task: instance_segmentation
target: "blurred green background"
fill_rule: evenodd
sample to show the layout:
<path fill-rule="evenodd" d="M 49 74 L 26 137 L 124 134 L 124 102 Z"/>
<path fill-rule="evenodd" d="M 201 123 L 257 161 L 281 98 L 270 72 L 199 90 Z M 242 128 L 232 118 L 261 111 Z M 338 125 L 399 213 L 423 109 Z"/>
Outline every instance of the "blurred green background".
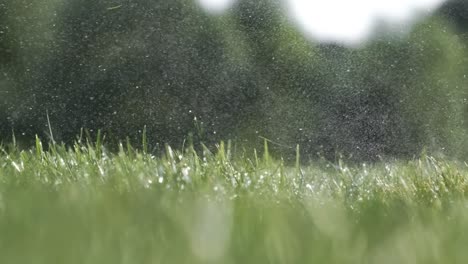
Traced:
<path fill-rule="evenodd" d="M 294 153 L 295 145 L 300 143 L 304 158 L 314 158 L 319 154 L 332 159 L 338 152 L 358 160 L 374 160 L 380 157 L 411 157 L 424 151 L 440 152 L 453 157 L 467 157 L 468 72 L 467 51 L 468 5 L 463 1 L 449 1 L 431 16 L 419 21 L 406 36 L 381 36 L 358 48 L 349 48 L 334 44 L 319 44 L 305 38 L 292 23 L 276 0 L 241 1 L 229 12 L 216 16 L 209 15 L 193 1 L 117 0 L 3 0 L 0 4 L 0 139 L 4 142 L 10 141 L 12 131 L 26 147 L 35 134 L 46 138 L 48 131 L 47 112 L 56 140 L 71 143 L 84 127 L 93 135 L 99 128 L 106 133 L 108 142 L 128 137 L 135 140 L 139 139 L 145 125 L 152 150 L 164 142 L 179 146 L 192 135 L 193 140 L 212 143 L 222 139 L 231 139 L 247 146 L 255 146 L 267 138 L 281 145 L 276 147 L 283 155 Z"/>

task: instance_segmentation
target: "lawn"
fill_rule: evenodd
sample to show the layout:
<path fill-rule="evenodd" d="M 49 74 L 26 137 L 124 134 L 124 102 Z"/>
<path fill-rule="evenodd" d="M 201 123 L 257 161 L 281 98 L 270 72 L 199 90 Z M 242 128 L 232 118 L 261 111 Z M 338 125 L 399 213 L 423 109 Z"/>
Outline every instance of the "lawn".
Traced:
<path fill-rule="evenodd" d="M 410 160 L 381 161 L 373 164 L 347 164 L 340 160 L 332 162 L 321 159 L 305 164 L 296 163 L 286 164 L 280 159 L 271 157 L 266 150 L 250 153 L 232 154 L 230 144 L 220 144 L 211 150 L 201 146 L 196 152 L 192 146 L 185 146 L 183 152 L 167 147 L 158 154 L 149 154 L 144 146 L 138 150 L 125 143 L 120 145 L 117 151 L 108 151 L 98 139 L 95 143 L 83 142 L 70 147 L 52 144 L 48 150 L 43 150 L 41 141 L 37 138 L 36 147 L 21 151 L 13 145 L 0 147 L 0 263 L 65 263 L 69 264 L 166 263 L 468 263 L 468 168 L 467 163 L 426 155 Z"/>

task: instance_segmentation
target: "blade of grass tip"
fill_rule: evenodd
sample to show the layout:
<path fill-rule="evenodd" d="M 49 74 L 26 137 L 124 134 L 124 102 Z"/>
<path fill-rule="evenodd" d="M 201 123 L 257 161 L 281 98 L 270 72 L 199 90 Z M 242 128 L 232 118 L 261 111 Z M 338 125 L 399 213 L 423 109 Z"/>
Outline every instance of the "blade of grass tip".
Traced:
<path fill-rule="evenodd" d="M 166 143 L 165 146 L 166 154 L 166 158 L 172 163 L 174 160 L 174 155 L 172 149 L 169 144 Z"/>
<path fill-rule="evenodd" d="M 52 128 L 49 116 L 49 114 L 48 110 L 46 110 L 47 124 L 48 122 L 49 133 L 50 139 L 53 145 L 55 145 L 55 143 L 56 143 L 53 135 Z"/>
<path fill-rule="evenodd" d="M 195 150 L 193 145 L 193 141 L 190 140 L 190 135 L 188 141 L 188 146 L 185 153 L 191 162 L 195 174 L 200 171 L 201 166 L 200 165 L 200 161 L 198 155 Z"/>
<path fill-rule="evenodd" d="M 82 155 L 79 142 L 75 141 L 73 145 L 73 148 L 72 153 L 69 154 L 74 154 L 74 156 L 75 156 L 77 160 L 81 161 L 82 159 Z"/>
<path fill-rule="evenodd" d="M 180 150 L 181 153 L 179 154 L 183 157 L 185 153 L 185 149 L 186 141 L 188 139 L 184 138 L 182 142 L 182 146 Z"/>
<path fill-rule="evenodd" d="M 3 143 L 0 143 L 0 150 L 3 154 L 8 155 L 8 154 L 5 148 L 4 147 Z"/>
<path fill-rule="evenodd" d="M 225 146 L 224 141 L 221 141 L 218 147 L 218 153 L 217 155 L 218 157 L 221 161 L 223 164 L 226 160 L 225 153 Z"/>
<path fill-rule="evenodd" d="M 43 158 L 42 157 L 43 152 L 42 143 L 37 134 L 36 133 L 35 139 L 36 155 L 37 158 L 39 159 Z"/>
<path fill-rule="evenodd" d="M 187 155 L 192 155 L 194 150 L 193 141 L 191 134 L 189 134 L 184 142 L 183 141 L 184 145 L 186 140 L 187 147 L 184 149 L 182 149 L 182 152 Z"/>
<path fill-rule="evenodd" d="M 83 138 L 84 129 L 82 128 L 80 128 L 80 134 L 78 139 L 78 143 L 81 145 Z"/>
<path fill-rule="evenodd" d="M 12 131 L 12 144 L 15 149 L 17 145 L 16 137 L 13 129 Z"/>
<path fill-rule="evenodd" d="M 176 162 L 174 152 L 170 146 L 169 144 L 165 144 L 166 152 L 166 158 L 167 158 L 173 172 L 174 173 L 178 172 L 177 171 Z"/>
<path fill-rule="evenodd" d="M 207 157 L 211 158 L 213 155 L 213 154 L 209 149 L 204 143 L 200 143 L 203 149 L 203 157 L 205 158 L 209 158 Z"/>
<path fill-rule="evenodd" d="M 254 152 L 255 164 L 256 168 L 255 169 L 257 170 L 259 166 L 259 163 L 258 156 L 256 148 L 254 148 Z"/>
<path fill-rule="evenodd" d="M 264 161 L 267 166 L 270 164 L 270 158 L 268 146 L 268 141 L 265 137 L 264 142 Z"/>
<path fill-rule="evenodd" d="M 187 142 L 188 150 L 191 151 L 192 151 L 193 148 L 194 150 L 194 146 L 193 133 L 190 132 L 187 137 Z"/>
<path fill-rule="evenodd" d="M 300 187 L 301 189 L 304 184 L 304 175 L 301 169 L 300 164 L 300 147 L 298 143 L 296 146 L 296 165 L 295 163 L 296 171 L 296 177 L 299 176 L 300 178 Z"/>
<path fill-rule="evenodd" d="M 56 147 L 56 146 L 57 145 L 52 142 L 48 142 L 48 154 L 53 155 L 51 156 L 56 156 L 58 155 Z"/>
<path fill-rule="evenodd" d="M 126 139 L 126 143 L 127 153 L 128 156 L 132 156 L 134 151 L 132 146 L 131 145 L 130 139 L 127 135 Z"/>
<path fill-rule="evenodd" d="M 143 129 L 142 138 L 142 145 L 143 153 L 145 156 L 148 152 L 148 148 L 147 133 L 147 126 L 145 125 Z"/>
<path fill-rule="evenodd" d="M 90 133 L 88 129 L 85 129 L 86 146 L 89 150 L 92 146 L 93 148 L 93 143 L 91 142 L 90 141 L 91 138 Z"/>
<path fill-rule="evenodd" d="M 232 152 L 231 154 L 232 145 L 232 141 L 230 140 L 228 140 L 227 149 L 226 156 L 227 160 L 231 160 L 232 156 L 231 158 Z"/>
<path fill-rule="evenodd" d="M 96 140 L 96 146 L 95 144 L 96 151 L 96 155 L 98 159 L 101 157 L 102 153 L 102 138 L 101 131 L 102 130 L 98 129 Z"/>
<path fill-rule="evenodd" d="M 119 149 L 119 153 L 118 151 L 119 156 L 123 157 L 126 156 L 126 155 L 123 144 L 120 140 L 118 146 Z"/>
<path fill-rule="evenodd" d="M 298 143 L 296 146 L 296 159 L 295 166 L 298 173 L 300 169 L 300 147 Z"/>
<path fill-rule="evenodd" d="M 282 156 L 281 158 L 279 171 L 280 177 L 280 186 L 283 187 L 286 185 L 286 178 L 284 168 L 284 160 Z"/>

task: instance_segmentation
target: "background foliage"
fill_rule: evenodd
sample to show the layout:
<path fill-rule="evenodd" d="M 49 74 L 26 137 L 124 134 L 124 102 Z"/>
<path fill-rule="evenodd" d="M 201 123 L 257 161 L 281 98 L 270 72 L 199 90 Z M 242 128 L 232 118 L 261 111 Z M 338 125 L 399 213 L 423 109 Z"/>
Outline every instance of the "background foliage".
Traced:
<path fill-rule="evenodd" d="M 417 155 L 424 149 L 459 157 L 466 156 L 466 121 L 468 110 L 466 44 L 467 9 L 464 1 L 450 1 L 433 16 L 421 22 L 405 36 L 383 36 L 359 49 L 313 43 L 302 36 L 284 14 L 276 0 L 242 1 L 224 16 L 209 16 L 192 1 L 184 0 L 163 1 L 145 0 L 136 1 L 48 0 L 4 0 L 0 5 L 0 136 L 6 142 L 13 131 L 27 143 L 36 134 L 48 134 L 47 117 L 48 112 L 56 140 L 72 143 L 82 127 L 93 133 L 102 128 L 110 141 L 127 137 L 138 138 L 146 125 L 151 146 L 156 149 L 160 143 L 181 144 L 191 133 L 196 141 L 212 142 L 224 139 L 242 140 L 246 146 L 255 146 L 264 136 L 282 145 L 282 153 L 299 143 L 310 158 L 318 152 L 332 159 L 338 151 L 358 159 L 372 160 L 382 156 L 406 157 Z"/>

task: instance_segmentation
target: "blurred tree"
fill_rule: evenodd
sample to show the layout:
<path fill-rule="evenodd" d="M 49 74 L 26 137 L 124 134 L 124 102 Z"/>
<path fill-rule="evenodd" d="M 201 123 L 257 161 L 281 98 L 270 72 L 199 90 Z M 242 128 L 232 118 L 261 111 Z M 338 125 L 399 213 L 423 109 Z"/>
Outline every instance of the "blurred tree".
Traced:
<path fill-rule="evenodd" d="M 437 13 L 449 22 L 454 24 L 457 30 L 464 33 L 468 31 L 468 2 L 464 0 L 449 0 L 439 9 Z"/>
<path fill-rule="evenodd" d="M 7 8 L 9 3 L 8 2 L 0 3 L 0 138 L 4 137 L 8 128 L 7 123 L 7 112 L 11 102 L 12 101 L 9 90 L 11 86 L 10 82 L 9 71 L 10 66 L 11 68 L 12 54 L 12 45 L 10 29 L 8 26 L 7 20 L 9 11 Z"/>
<path fill-rule="evenodd" d="M 411 79 L 411 89 L 403 91 L 406 101 L 404 110 L 410 117 L 418 129 L 417 134 L 424 139 L 423 144 L 433 150 L 445 149 L 444 152 L 452 155 L 466 152 L 466 118 L 463 109 L 466 105 L 466 99 L 468 95 L 466 71 L 468 64 L 466 57 L 467 52 L 465 40 L 453 32 L 450 26 L 439 19 L 434 19 L 419 25 L 413 32 L 410 39 L 411 43 L 409 47 L 411 54 L 415 54 L 411 57 L 412 63 L 417 66 L 408 70 L 416 76 Z"/>
<path fill-rule="evenodd" d="M 18 136 L 24 135 L 30 138 L 35 134 L 27 135 L 27 131 L 31 132 L 43 129 L 33 126 L 34 123 L 29 122 L 36 94 L 32 88 L 44 80 L 40 70 L 56 49 L 51 45 L 56 21 L 54 13 L 61 1 L 55 0 L 21 1 L 5 0 L 0 5 L 0 33 L 0 55 L 1 59 L 0 64 L 0 91 L 2 95 L 2 104 L 0 104 L 0 119 L 4 119 L 0 132 L 4 137 L 7 132 L 11 137 L 11 131 L 15 130 Z"/>
<path fill-rule="evenodd" d="M 322 82 L 318 50 L 315 45 L 304 38 L 292 24 L 282 10 L 281 2 L 273 0 L 249 1 L 240 1 L 235 11 L 238 27 L 246 35 L 249 48 L 252 52 L 252 58 L 251 62 L 255 70 L 255 78 L 259 93 L 258 115 L 249 123 L 247 130 L 251 133 L 249 143 L 257 142 L 256 146 L 260 147 L 263 143 L 263 137 L 269 138 L 279 144 L 271 146 L 273 150 L 277 149 L 283 154 L 295 149 L 295 144 L 300 144 L 305 148 L 318 142 L 311 142 L 317 125 L 314 105 Z"/>
<path fill-rule="evenodd" d="M 76 0 L 68 2 L 58 14 L 61 21 L 57 28 L 54 44 L 58 46 L 46 67 L 39 69 L 45 77 L 36 87 L 37 101 L 36 112 L 42 113 L 49 110 L 58 139 L 71 142 L 81 127 L 92 130 L 103 129 L 117 139 L 134 134 L 146 125 L 154 142 L 181 143 L 186 135 L 193 130 L 193 120 L 195 116 L 204 123 L 206 133 L 210 133 L 209 139 L 215 140 L 219 137 L 213 133 L 228 136 L 245 115 L 247 108 L 252 107 L 255 100 L 255 85 L 251 84 L 248 65 L 230 56 L 234 55 L 229 49 L 241 44 L 239 39 L 235 44 L 226 41 L 224 30 L 230 30 L 225 20 L 207 16 L 193 3 L 185 1 L 125 1 L 121 2 L 107 1 Z"/>
<path fill-rule="evenodd" d="M 464 75 L 466 50 L 463 42 L 440 19 L 432 19 L 418 25 L 410 35 L 402 39 L 384 39 L 374 42 L 365 48 L 356 50 L 331 47 L 332 53 L 328 56 L 331 70 L 334 74 L 335 78 L 327 78 L 330 82 L 322 99 L 317 102 L 321 119 L 322 131 L 317 133 L 331 150 L 352 154 L 357 159 L 375 159 L 382 155 L 397 156 L 408 156 L 417 155 L 424 147 L 432 150 L 445 149 L 445 153 L 455 154 L 461 150 L 460 145 L 464 140 L 462 135 L 467 133 L 464 127 L 463 108 L 466 93 Z"/>
<path fill-rule="evenodd" d="M 463 0 L 448 0 L 439 10 L 437 14 L 454 26 L 458 36 L 462 41 L 465 46 L 468 41 L 468 2 Z M 465 101 L 464 120 L 468 120 L 468 105 L 466 92 L 463 99 Z M 468 67 L 468 59 L 464 57 L 458 58 L 459 60 L 464 59 L 463 65 L 464 73 L 468 70 L 467 65 Z M 463 90 L 468 90 L 466 82 L 459 88 Z M 462 65 L 458 65 L 459 68 Z M 468 123 L 464 123 L 468 126 Z"/>

